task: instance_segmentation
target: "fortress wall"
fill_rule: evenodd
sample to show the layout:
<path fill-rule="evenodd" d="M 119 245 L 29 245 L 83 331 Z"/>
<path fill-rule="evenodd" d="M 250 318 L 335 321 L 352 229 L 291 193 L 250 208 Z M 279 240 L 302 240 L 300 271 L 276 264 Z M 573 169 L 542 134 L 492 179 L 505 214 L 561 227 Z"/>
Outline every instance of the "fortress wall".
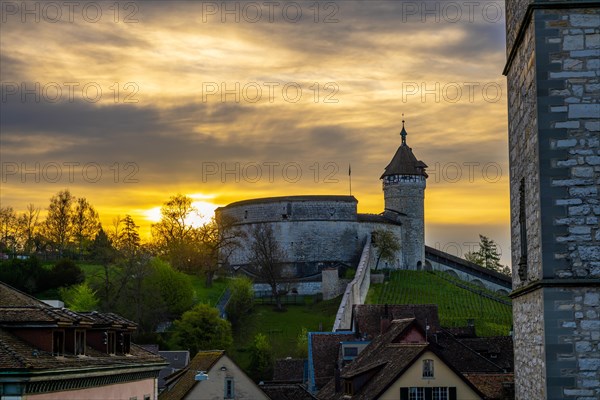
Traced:
<path fill-rule="evenodd" d="M 244 201 L 237 203 L 218 209 L 217 212 L 233 217 L 241 224 L 269 222 L 321 220 L 328 221 L 356 221 L 357 209 L 357 202 L 344 200 L 301 200 L 287 199 L 283 198 L 282 200 L 275 199 L 271 201 Z"/>
<path fill-rule="evenodd" d="M 279 221 L 269 223 L 282 249 L 286 256 L 284 262 L 308 262 L 337 261 L 349 264 L 355 264 L 365 237 L 359 230 L 356 222 L 320 221 Z M 247 264 L 250 255 L 251 233 L 254 224 L 242 224 L 242 228 L 248 236 L 241 247 L 235 250 L 228 261 L 232 265 L 240 265 Z"/>
<path fill-rule="evenodd" d="M 351 325 L 352 309 L 355 304 L 364 304 L 370 285 L 370 270 L 372 266 L 373 254 L 370 235 L 363 249 L 358 267 L 354 278 L 347 286 L 345 291 L 337 313 L 332 331 L 343 330 L 347 330 L 351 329 Z"/>
<path fill-rule="evenodd" d="M 480 277 L 472 275 L 466 272 L 452 267 L 432 260 L 427 260 L 431 265 L 433 270 L 449 272 L 449 273 L 454 274 L 459 278 L 463 280 L 468 282 L 481 283 L 481 285 L 487 289 L 498 292 L 498 291 L 502 291 L 505 295 L 509 290 L 504 286 L 500 285 Z"/>

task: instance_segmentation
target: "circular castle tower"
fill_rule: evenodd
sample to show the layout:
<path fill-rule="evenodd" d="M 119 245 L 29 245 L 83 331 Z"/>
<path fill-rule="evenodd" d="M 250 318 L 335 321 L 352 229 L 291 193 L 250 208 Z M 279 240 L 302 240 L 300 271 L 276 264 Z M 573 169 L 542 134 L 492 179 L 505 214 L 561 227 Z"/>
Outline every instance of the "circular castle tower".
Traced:
<path fill-rule="evenodd" d="M 424 224 L 424 194 L 426 183 L 427 173 L 425 172 L 426 164 L 416 158 L 411 149 L 406 142 L 407 133 L 404 126 L 404 119 L 401 134 L 401 144 L 391 161 L 386 167 L 381 177 L 383 184 L 384 200 L 385 204 L 384 217 L 396 221 L 402 224 L 403 267 L 409 269 L 421 269 L 425 261 Z"/>

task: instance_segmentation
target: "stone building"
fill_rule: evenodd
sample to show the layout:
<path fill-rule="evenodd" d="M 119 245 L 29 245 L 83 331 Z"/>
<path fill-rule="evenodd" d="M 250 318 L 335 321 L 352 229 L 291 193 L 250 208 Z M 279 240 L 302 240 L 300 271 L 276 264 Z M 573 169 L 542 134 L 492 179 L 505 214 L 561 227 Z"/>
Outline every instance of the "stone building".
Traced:
<path fill-rule="evenodd" d="M 331 267 L 356 268 L 368 237 L 374 232 L 380 230 L 390 230 L 400 243 L 400 250 L 396 253 L 393 261 L 380 261 L 378 268 L 413 269 L 430 269 L 448 271 L 459 277 L 503 294 L 507 294 L 511 287 L 510 278 L 435 249 L 425 246 L 424 235 L 424 194 L 427 176 L 425 163 L 417 159 L 407 143 L 407 133 L 403 122 L 400 145 L 381 176 L 385 207 L 381 214 L 365 214 L 356 212 L 358 201 L 354 196 L 338 195 L 312 195 L 263 198 L 239 201 L 217 209 L 216 218 L 227 216 L 235 219 L 237 226 L 249 234 L 257 224 L 269 224 L 272 229 L 285 256 L 284 262 L 289 276 L 299 279 L 292 287 L 300 294 L 309 294 L 327 291 L 323 287 L 325 280 L 335 286 L 339 283 L 328 278 L 331 274 Z M 226 262 L 234 269 L 246 271 L 249 264 L 249 245 L 252 240 L 244 240 L 244 244 L 229 255 Z M 270 291 L 269 285 L 255 285 L 255 291 Z M 340 290 L 327 290 L 338 295 Z"/>
<path fill-rule="evenodd" d="M 314 195 L 265 198 L 239 201 L 217 209 L 217 217 L 225 215 L 235 218 L 241 228 L 249 233 L 254 224 L 270 224 L 286 257 L 284 262 L 295 265 L 297 275 L 308 275 L 320 272 L 320 267 L 340 263 L 355 267 L 367 237 L 371 232 L 381 229 L 392 231 L 401 245 L 394 261 L 384 266 L 390 268 L 421 269 L 425 261 L 424 238 L 424 193 L 426 176 L 425 164 L 416 158 L 406 141 L 407 133 L 403 125 L 401 133 L 402 143 L 382 175 L 385 209 L 382 214 L 362 214 L 357 212 L 357 199 L 352 196 L 338 195 L 322 196 Z M 248 262 L 248 246 L 235 249 L 228 262 L 235 267 L 244 267 Z"/>
<path fill-rule="evenodd" d="M 520 0 L 506 2 L 507 39 L 507 62 L 504 72 L 508 81 L 511 218 L 516 398 L 521 399 L 596 399 L 600 397 L 600 319 L 599 315 L 600 283 L 600 204 L 598 199 L 600 176 L 600 3 L 596 1 L 580 1 Z"/>

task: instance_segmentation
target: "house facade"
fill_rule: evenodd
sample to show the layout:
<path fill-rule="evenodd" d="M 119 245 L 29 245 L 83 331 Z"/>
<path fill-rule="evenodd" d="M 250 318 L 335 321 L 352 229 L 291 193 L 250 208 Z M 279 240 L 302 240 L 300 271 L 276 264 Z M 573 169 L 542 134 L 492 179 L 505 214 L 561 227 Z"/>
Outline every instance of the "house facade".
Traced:
<path fill-rule="evenodd" d="M 239 400 L 269 400 L 268 396 L 249 378 L 239 366 L 221 350 L 199 351 L 187 367 L 166 378 L 166 389 L 159 395 L 159 400 L 193 400 L 197 399 L 210 400 L 234 399 Z"/>

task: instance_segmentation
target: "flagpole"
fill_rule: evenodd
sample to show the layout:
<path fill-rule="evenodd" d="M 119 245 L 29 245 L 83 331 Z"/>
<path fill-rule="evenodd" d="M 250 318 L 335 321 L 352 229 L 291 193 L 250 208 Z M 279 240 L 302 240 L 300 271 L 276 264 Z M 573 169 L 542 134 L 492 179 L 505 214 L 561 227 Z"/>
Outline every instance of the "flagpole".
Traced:
<path fill-rule="evenodd" d="M 348 172 L 349 176 L 349 188 L 350 196 L 352 195 L 352 191 L 351 178 L 351 166 L 349 163 L 349 168 Z"/>

